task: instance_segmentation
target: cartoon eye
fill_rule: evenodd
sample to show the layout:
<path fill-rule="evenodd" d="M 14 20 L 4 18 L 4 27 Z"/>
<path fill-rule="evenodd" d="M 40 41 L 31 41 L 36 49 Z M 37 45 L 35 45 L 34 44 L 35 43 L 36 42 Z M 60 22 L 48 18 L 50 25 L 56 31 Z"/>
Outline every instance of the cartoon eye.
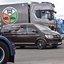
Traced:
<path fill-rule="evenodd" d="M 8 17 L 5 17 L 2 19 L 7 20 L 8 20 Z"/>
<path fill-rule="evenodd" d="M 13 17 L 10 17 L 10 19 L 14 19 L 13 20 L 17 18 Z"/>

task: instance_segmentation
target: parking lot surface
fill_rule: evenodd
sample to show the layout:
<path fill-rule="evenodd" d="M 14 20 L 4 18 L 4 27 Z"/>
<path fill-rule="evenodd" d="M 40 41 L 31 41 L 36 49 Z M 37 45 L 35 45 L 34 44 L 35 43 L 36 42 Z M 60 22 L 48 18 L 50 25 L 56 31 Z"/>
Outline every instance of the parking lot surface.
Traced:
<path fill-rule="evenodd" d="M 35 47 L 27 47 L 23 49 L 18 48 L 16 49 L 16 55 L 15 55 L 15 63 L 7 63 L 7 64 L 64 64 L 64 43 L 62 45 L 58 46 L 58 48 L 55 49 L 52 49 L 52 48 L 46 48 L 46 49 L 42 49 L 42 50 L 40 50 Z M 64 42 L 64 41 L 63 41 Z"/>

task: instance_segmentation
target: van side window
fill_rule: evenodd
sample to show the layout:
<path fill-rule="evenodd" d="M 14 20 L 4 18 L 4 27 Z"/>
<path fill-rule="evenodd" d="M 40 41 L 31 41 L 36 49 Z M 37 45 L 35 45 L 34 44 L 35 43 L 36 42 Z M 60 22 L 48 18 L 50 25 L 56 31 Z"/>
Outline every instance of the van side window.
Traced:
<path fill-rule="evenodd" d="M 20 26 L 18 25 L 11 25 L 6 27 L 9 27 L 5 29 L 9 31 L 8 33 L 12 33 L 13 34 L 17 32 L 19 30 Z"/>
<path fill-rule="evenodd" d="M 13 31 L 13 27 L 9 26 L 4 26 L 6 27 L 2 27 L 1 32 L 4 33 L 11 33 Z"/>
<path fill-rule="evenodd" d="M 28 26 L 27 29 L 27 33 L 34 34 L 36 33 L 32 31 L 37 29 L 33 26 Z"/>
<path fill-rule="evenodd" d="M 27 29 L 26 31 L 26 25 L 21 25 L 21 26 L 17 32 L 19 34 L 26 34 Z"/>

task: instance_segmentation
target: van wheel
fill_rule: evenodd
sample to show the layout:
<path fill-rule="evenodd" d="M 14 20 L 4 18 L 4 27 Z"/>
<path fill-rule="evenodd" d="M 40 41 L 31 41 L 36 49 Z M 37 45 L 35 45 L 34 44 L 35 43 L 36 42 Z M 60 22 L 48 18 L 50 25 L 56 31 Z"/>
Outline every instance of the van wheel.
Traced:
<path fill-rule="evenodd" d="M 38 49 L 42 49 L 46 48 L 46 45 L 44 40 L 41 39 L 37 41 L 37 45 Z"/>
<path fill-rule="evenodd" d="M 9 59 L 9 50 L 6 44 L 4 44 L 1 40 L 0 42 L 0 64 L 6 64 Z"/>

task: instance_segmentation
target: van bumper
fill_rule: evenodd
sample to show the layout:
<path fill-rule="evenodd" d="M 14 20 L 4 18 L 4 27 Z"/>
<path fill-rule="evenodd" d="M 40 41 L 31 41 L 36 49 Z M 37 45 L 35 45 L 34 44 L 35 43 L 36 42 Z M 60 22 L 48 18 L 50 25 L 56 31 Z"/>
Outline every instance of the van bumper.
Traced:
<path fill-rule="evenodd" d="M 47 39 L 47 45 L 61 45 L 62 43 L 62 39 Z"/>

